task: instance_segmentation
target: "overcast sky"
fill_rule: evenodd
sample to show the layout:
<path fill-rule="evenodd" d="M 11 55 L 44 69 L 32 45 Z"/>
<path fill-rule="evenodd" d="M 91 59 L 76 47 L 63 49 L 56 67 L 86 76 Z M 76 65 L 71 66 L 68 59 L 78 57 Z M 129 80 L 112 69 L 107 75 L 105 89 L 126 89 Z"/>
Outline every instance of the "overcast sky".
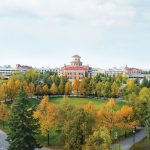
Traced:
<path fill-rule="evenodd" d="M 89 64 L 90 66 L 103 68 L 108 67 L 116 67 L 128 65 L 129 66 L 143 68 L 150 68 L 150 0 L 0 0 L 0 65 L 11 64 L 9 65 L 14 65 L 18 63 L 26 65 L 40 66 L 59 67 L 64 64 L 68 64 L 72 55 L 77 54 L 81 56 L 84 64 Z"/>

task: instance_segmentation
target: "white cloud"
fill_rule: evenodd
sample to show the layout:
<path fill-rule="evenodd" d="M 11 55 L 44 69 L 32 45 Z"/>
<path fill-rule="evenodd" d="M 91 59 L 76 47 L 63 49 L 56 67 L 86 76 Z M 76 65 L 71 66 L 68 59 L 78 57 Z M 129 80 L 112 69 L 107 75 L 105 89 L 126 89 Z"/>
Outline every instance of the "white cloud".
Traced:
<path fill-rule="evenodd" d="M 67 20 L 72 19 L 76 22 L 94 26 L 120 26 L 128 25 L 136 15 L 136 11 L 134 7 L 131 6 L 124 0 L 121 2 L 118 0 L 0 0 L 0 14 L 3 14 L 12 13 L 15 11 L 23 11 L 25 12 L 34 14 L 39 17 L 45 21 L 49 21 L 57 23 L 61 23 L 63 20 Z"/>

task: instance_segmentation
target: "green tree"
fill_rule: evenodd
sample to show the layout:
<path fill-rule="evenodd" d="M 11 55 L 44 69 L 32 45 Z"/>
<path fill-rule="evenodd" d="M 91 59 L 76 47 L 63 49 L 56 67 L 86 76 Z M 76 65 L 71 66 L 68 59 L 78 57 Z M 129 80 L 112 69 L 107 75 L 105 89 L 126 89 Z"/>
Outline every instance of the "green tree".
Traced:
<path fill-rule="evenodd" d="M 87 140 L 86 139 L 86 143 L 83 147 L 83 150 L 102 150 L 100 149 L 105 150 L 110 150 L 111 141 L 111 137 L 107 128 L 105 127 L 100 127 L 98 130 L 94 131 L 92 135 L 91 134 Z"/>
<path fill-rule="evenodd" d="M 28 101 L 24 98 L 26 98 L 26 94 L 24 90 L 19 90 L 18 97 L 18 99 L 13 102 L 10 113 L 9 126 L 10 130 L 8 136 L 9 147 L 8 150 L 34 150 L 37 146 L 35 136 L 37 133 L 37 123 L 35 119 L 33 117 L 33 109 L 29 107 Z"/>
<path fill-rule="evenodd" d="M 83 79 L 82 79 L 81 83 L 79 85 L 79 90 L 78 88 L 79 95 L 81 95 L 85 96 L 89 94 L 88 87 L 88 80 L 89 79 L 85 78 Z"/>
<path fill-rule="evenodd" d="M 63 77 L 62 75 L 58 89 L 59 94 L 61 94 L 61 95 L 65 93 L 65 89 L 66 81 L 66 77 Z"/>
<path fill-rule="evenodd" d="M 92 132 L 92 128 L 94 127 L 95 123 L 95 121 L 93 117 L 82 109 L 80 109 L 66 103 L 64 103 L 58 108 L 57 117 L 58 126 L 61 134 L 62 135 L 62 139 L 64 143 L 64 149 L 69 150 L 81 150 L 83 145 L 85 144 L 85 140 Z"/>

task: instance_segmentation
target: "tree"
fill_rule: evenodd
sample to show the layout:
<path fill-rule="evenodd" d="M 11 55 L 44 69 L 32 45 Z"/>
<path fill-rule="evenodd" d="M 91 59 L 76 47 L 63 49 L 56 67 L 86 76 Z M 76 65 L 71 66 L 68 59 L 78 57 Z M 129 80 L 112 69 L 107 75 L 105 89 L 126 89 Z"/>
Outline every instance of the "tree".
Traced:
<path fill-rule="evenodd" d="M 49 144 L 49 138 L 50 130 L 54 125 L 56 118 L 56 106 L 52 103 L 47 102 L 49 101 L 49 100 L 48 96 L 44 96 L 39 105 L 34 113 L 34 117 L 39 120 L 40 128 L 43 135 L 46 135 L 47 133 L 48 137 L 48 146 Z"/>
<path fill-rule="evenodd" d="M 96 88 L 97 96 L 100 97 L 102 96 L 103 83 L 102 82 L 98 82 L 100 83 L 97 83 Z"/>
<path fill-rule="evenodd" d="M 148 106 L 147 111 L 147 115 L 145 117 L 145 124 L 147 131 L 148 135 L 147 133 L 147 136 L 150 140 L 150 106 Z"/>
<path fill-rule="evenodd" d="M 88 87 L 88 80 L 89 79 L 85 78 L 83 79 L 82 79 L 81 83 L 80 83 L 78 91 L 79 93 L 79 95 L 81 95 L 85 96 L 89 94 Z"/>
<path fill-rule="evenodd" d="M 117 128 L 119 123 L 120 123 L 120 117 L 118 113 L 116 113 L 118 112 L 114 110 L 114 107 L 117 105 L 112 101 L 114 100 L 110 100 L 105 106 L 98 111 L 97 116 L 97 120 L 98 124 L 102 125 L 103 126 L 107 127 L 110 133 L 111 136 L 111 134 L 113 130 L 113 129 Z"/>
<path fill-rule="evenodd" d="M 80 84 L 79 80 L 75 79 L 73 82 L 72 88 L 72 92 L 77 95 L 78 94 L 79 84 Z"/>
<path fill-rule="evenodd" d="M 69 81 L 67 83 L 66 81 L 65 90 L 65 95 L 69 95 L 71 92 L 71 85 Z"/>
<path fill-rule="evenodd" d="M 41 95 L 42 93 L 42 89 L 40 85 L 38 84 L 36 87 L 35 93 L 38 95 Z"/>
<path fill-rule="evenodd" d="M 89 94 L 91 95 L 95 95 L 96 93 L 96 78 L 94 77 L 90 80 L 89 87 Z"/>
<path fill-rule="evenodd" d="M 119 110 L 117 111 L 119 116 L 120 116 L 121 119 L 119 120 L 121 120 L 119 126 L 118 124 L 119 128 L 121 128 L 125 130 L 125 137 L 126 135 L 126 130 L 134 128 L 139 124 L 139 121 L 134 119 L 134 113 L 132 107 L 124 105 L 125 106 L 122 106 L 121 110 Z"/>
<path fill-rule="evenodd" d="M 48 86 L 46 83 L 43 87 L 43 93 L 44 95 L 48 95 L 49 91 Z"/>
<path fill-rule="evenodd" d="M 6 98 L 6 93 L 5 88 L 3 84 L 0 84 L 0 101 L 7 99 Z"/>
<path fill-rule="evenodd" d="M 17 91 L 18 93 L 18 91 L 21 87 L 21 81 L 20 80 L 16 80 L 15 82 L 15 86 Z"/>
<path fill-rule="evenodd" d="M 31 83 L 33 82 L 29 83 L 29 96 L 33 97 L 32 96 L 34 95 L 35 91 L 35 87 L 33 83 Z"/>
<path fill-rule="evenodd" d="M 96 112 L 96 110 L 93 102 L 89 102 L 84 108 L 85 111 L 90 114 L 94 116 L 92 117 L 96 117 L 97 110 Z"/>
<path fill-rule="evenodd" d="M 81 150 L 83 145 L 85 144 L 85 140 L 92 132 L 92 128 L 94 127 L 95 123 L 94 118 L 89 114 L 82 109 L 80 109 L 66 103 L 64 104 L 63 104 L 58 108 L 57 115 L 57 125 L 59 128 L 60 133 L 62 136 L 62 141 L 63 141 L 65 146 L 63 147 L 67 150 Z"/>
<path fill-rule="evenodd" d="M 91 135 L 89 137 L 86 141 L 86 143 L 83 147 L 83 150 L 102 150 L 100 149 L 104 150 L 102 149 L 106 150 L 110 150 L 111 141 L 111 137 L 107 128 L 105 127 L 100 127 L 98 130 L 94 131 L 95 132 Z"/>
<path fill-rule="evenodd" d="M 9 146 L 8 150 L 35 150 L 33 149 L 37 147 L 35 136 L 37 133 L 37 128 L 38 128 L 36 120 L 33 117 L 33 110 L 28 103 L 28 101 L 24 98 L 26 98 L 26 94 L 24 90 L 19 90 L 18 96 L 17 100 L 14 101 L 11 108 L 10 113 L 9 126 L 10 130 L 8 134 L 8 138 Z"/>
<path fill-rule="evenodd" d="M 50 90 L 53 95 L 57 94 L 58 93 L 58 89 L 55 83 L 53 83 Z"/>
<path fill-rule="evenodd" d="M 140 101 L 147 103 L 150 102 L 150 89 L 146 87 L 144 87 L 140 90 L 139 97 Z"/>
<path fill-rule="evenodd" d="M 4 127 L 4 123 L 8 118 L 9 114 L 8 116 L 8 109 L 7 105 L 0 102 L 0 120 L 3 124 L 3 129 Z"/>
<path fill-rule="evenodd" d="M 67 81 L 66 77 L 63 77 L 62 75 L 58 89 L 59 94 L 61 94 L 61 95 L 65 93 L 65 86 Z"/>
<path fill-rule="evenodd" d="M 13 78 L 9 78 L 8 82 L 7 83 L 7 89 L 6 87 L 7 91 L 6 89 L 7 93 L 7 97 L 12 100 L 16 97 L 17 93 L 17 92 L 14 79 Z"/>
<path fill-rule="evenodd" d="M 120 94 L 120 89 L 119 85 L 115 82 L 114 81 L 111 88 L 112 92 L 112 96 L 114 97 L 118 97 Z"/>
<path fill-rule="evenodd" d="M 28 97 L 30 94 L 29 86 L 27 82 L 28 81 L 24 81 L 23 84 L 23 88 L 25 91 Z"/>

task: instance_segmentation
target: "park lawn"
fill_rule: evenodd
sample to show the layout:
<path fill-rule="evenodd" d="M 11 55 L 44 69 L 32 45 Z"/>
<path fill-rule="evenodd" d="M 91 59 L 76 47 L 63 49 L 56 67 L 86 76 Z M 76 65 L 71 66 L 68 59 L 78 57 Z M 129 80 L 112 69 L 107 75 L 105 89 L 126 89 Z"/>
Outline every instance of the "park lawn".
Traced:
<path fill-rule="evenodd" d="M 107 100 L 105 100 L 101 98 L 77 98 L 69 97 L 66 99 L 68 103 L 76 106 L 81 106 L 81 107 L 86 105 L 90 102 L 94 103 L 96 109 L 100 108 L 101 107 L 109 101 Z M 50 97 L 50 100 L 49 101 L 54 103 L 57 104 L 61 104 L 63 102 L 64 98 L 60 97 Z M 126 104 L 123 102 L 118 102 L 115 108 L 115 110 L 121 109 L 120 108 L 124 105 Z"/>
<path fill-rule="evenodd" d="M 143 140 L 136 144 L 135 145 L 135 150 L 150 150 L 150 139 L 144 138 Z M 134 148 L 133 147 L 129 150 L 133 150 Z"/>

